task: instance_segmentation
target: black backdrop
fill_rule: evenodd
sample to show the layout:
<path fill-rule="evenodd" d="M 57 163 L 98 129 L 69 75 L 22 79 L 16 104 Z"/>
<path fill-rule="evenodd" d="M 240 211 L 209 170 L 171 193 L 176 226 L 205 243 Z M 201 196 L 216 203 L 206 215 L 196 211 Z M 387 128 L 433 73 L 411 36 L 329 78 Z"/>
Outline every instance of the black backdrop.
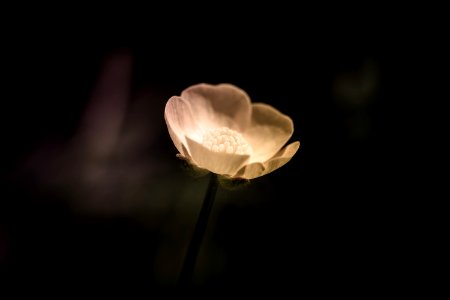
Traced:
<path fill-rule="evenodd" d="M 274 12 L 257 16 L 245 12 L 219 17 L 215 14 L 175 15 L 156 22 L 154 12 L 137 22 L 127 18 L 68 23 L 38 22 L 21 30 L 6 44 L 3 113 L 5 183 L 2 199 L 0 261 L 5 284 L 35 285 L 48 290 L 56 284 L 73 289 L 100 287 L 112 290 L 133 287 L 150 293 L 156 288 L 172 288 L 202 197 L 207 181 L 190 177 L 179 168 L 175 149 L 167 133 L 163 116 L 164 104 L 171 95 L 179 95 L 184 88 L 199 82 L 215 83 L 228 82 L 243 88 L 254 101 L 269 103 L 290 116 L 296 125 L 292 140 L 301 140 L 301 149 L 286 166 L 238 191 L 220 190 L 203 251 L 200 256 L 197 287 L 255 288 L 260 290 L 282 288 L 299 293 L 350 291 L 356 286 L 372 291 L 398 284 L 397 277 L 407 268 L 401 244 L 405 236 L 399 213 L 402 203 L 387 192 L 394 183 L 395 174 L 386 170 L 390 158 L 388 132 L 396 111 L 394 85 L 401 70 L 396 61 L 396 36 L 371 19 L 335 16 L 327 22 L 288 10 L 279 15 Z M 125 106 L 118 109 L 132 125 L 136 115 L 137 123 L 122 131 L 124 139 L 136 132 L 140 134 L 130 151 L 126 146 L 102 172 L 120 174 L 102 184 L 101 189 L 115 192 L 96 194 L 96 181 L 86 189 L 83 177 L 88 175 L 77 169 L 79 163 L 92 164 L 89 159 L 79 158 L 77 137 L 105 65 L 118 57 L 132 64 L 131 86 Z M 97 198 L 102 198 L 100 205 L 91 205 Z M 188 201 L 186 205 L 177 206 L 177 201 Z M 123 180 L 131 181 L 130 185 L 120 185 Z"/>

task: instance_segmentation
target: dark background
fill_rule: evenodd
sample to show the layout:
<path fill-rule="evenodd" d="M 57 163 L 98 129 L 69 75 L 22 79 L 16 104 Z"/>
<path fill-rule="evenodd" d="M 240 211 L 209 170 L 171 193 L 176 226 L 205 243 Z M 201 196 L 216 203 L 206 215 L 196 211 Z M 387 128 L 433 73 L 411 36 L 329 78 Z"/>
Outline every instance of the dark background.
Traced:
<path fill-rule="evenodd" d="M 220 18 L 218 12 L 173 15 L 157 22 L 158 11 L 149 9 L 146 16 L 82 20 L 60 24 L 62 20 L 36 22 L 15 34 L 6 45 L 3 113 L 4 186 L 0 214 L 0 264 L 5 285 L 37 286 L 45 290 L 58 286 L 84 290 L 93 287 L 112 291 L 131 288 L 148 291 L 173 288 L 206 189 L 207 178 L 192 178 L 181 168 L 163 119 L 164 105 L 171 96 L 196 83 L 231 83 L 244 89 L 254 101 L 271 104 L 294 120 L 295 131 L 291 141 L 300 140 L 300 150 L 287 165 L 237 191 L 219 190 L 194 280 L 197 287 L 284 289 L 298 293 L 352 291 L 355 286 L 371 291 L 397 286 L 403 274 L 414 267 L 406 263 L 410 256 L 402 245 L 411 230 L 402 217 L 405 201 L 392 189 L 396 184 L 396 153 L 391 125 L 398 118 L 397 88 L 402 82 L 404 56 L 397 33 L 401 28 L 384 29 L 383 23 L 363 14 L 358 18 L 336 15 L 317 18 L 286 8 L 279 12 L 268 9 L 265 13 L 229 9 Z M 109 127 L 119 119 L 114 143 L 101 150 L 96 149 Z M 105 99 L 125 82 L 131 83 L 118 102 L 110 103 Z M 112 72 L 116 72 L 111 82 L 100 84 Z"/>

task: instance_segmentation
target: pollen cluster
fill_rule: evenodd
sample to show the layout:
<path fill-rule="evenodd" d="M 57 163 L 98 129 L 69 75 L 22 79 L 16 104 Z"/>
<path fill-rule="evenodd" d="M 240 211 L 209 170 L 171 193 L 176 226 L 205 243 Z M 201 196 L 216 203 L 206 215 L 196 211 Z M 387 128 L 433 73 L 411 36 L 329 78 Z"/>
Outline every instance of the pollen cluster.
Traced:
<path fill-rule="evenodd" d="M 240 133 L 237 132 L 226 127 L 222 127 L 220 128 L 212 129 L 206 132 L 203 136 L 202 145 L 214 152 L 233 154 L 246 155 L 250 154 L 252 150 L 250 146 Z"/>

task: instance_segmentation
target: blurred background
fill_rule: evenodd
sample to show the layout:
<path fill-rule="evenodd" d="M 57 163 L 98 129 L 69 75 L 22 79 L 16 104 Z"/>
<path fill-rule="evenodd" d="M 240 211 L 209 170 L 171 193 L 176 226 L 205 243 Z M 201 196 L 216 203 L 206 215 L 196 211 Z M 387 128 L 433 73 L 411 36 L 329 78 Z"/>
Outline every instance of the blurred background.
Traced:
<path fill-rule="evenodd" d="M 325 23 L 302 12 L 286 10 L 266 12 L 225 9 L 221 12 L 179 16 L 180 12 L 157 22 L 158 11 L 150 8 L 144 16 L 111 16 L 99 21 L 94 13 L 92 19 L 42 21 L 13 34 L 4 55 L 3 132 L 3 188 L 0 212 L 0 265 L 3 284 L 35 285 L 45 290 L 57 285 L 75 289 L 102 288 L 113 290 L 128 288 L 148 291 L 173 288 L 206 190 L 208 177 L 194 178 L 184 171 L 168 134 L 163 116 L 164 106 L 169 98 L 196 83 L 231 83 L 245 90 L 253 101 L 269 103 L 294 120 L 295 131 L 291 141 L 300 140 L 301 148 L 289 163 L 275 172 L 253 181 L 249 186 L 235 191 L 219 189 L 195 272 L 194 283 L 199 288 L 281 288 L 301 293 L 309 291 L 351 290 L 354 285 L 371 289 L 396 285 L 398 275 L 405 270 L 405 255 L 399 246 L 404 238 L 404 228 L 398 217 L 403 205 L 399 199 L 393 200 L 386 191 L 395 183 L 395 174 L 386 170 L 392 155 L 387 132 L 397 110 L 393 82 L 398 83 L 400 68 L 395 58 L 395 38 L 386 37 L 379 29 L 381 25 L 363 15 L 352 19 L 335 15 Z"/>

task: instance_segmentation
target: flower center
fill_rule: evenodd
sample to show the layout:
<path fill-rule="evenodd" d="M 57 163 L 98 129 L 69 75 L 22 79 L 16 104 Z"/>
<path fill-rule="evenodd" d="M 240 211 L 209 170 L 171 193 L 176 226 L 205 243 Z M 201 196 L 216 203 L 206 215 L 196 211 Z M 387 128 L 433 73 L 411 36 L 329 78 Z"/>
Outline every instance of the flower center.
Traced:
<path fill-rule="evenodd" d="M 243 137 L 240 133 L 237 132 L 226 127 L 212 129 L 206 132 L 203 136 L 202 145 L 212 151 L 217 152 L 223 153 L 234 154 L 246 155 L 251 153 L 252 149 L 251 147 Z"/>

